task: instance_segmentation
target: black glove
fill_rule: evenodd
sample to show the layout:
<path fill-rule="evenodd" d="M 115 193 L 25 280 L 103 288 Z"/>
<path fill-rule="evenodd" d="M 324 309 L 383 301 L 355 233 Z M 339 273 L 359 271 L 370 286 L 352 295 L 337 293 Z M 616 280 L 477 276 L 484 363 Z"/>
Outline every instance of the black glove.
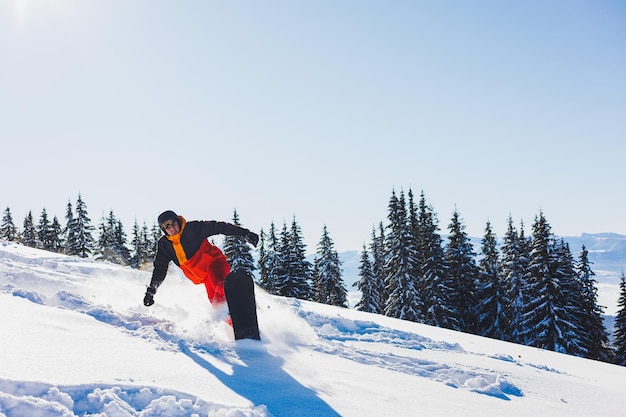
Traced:
<path fill-rule="evenodd" d="M 259 237 L 257 234 L 253 232 L 248 230 L 245 236 L 246 240 L 252 245 L 256 248 L 257 245 L 259 241 Z"/>
<path fill-rule="evenodd" d="M 143 304 L 147 307 L 154 305 L 154 301 L 153 297 L 157 290 L 151 287 L 147 287 L 146 293 L 143 300 Z"/>

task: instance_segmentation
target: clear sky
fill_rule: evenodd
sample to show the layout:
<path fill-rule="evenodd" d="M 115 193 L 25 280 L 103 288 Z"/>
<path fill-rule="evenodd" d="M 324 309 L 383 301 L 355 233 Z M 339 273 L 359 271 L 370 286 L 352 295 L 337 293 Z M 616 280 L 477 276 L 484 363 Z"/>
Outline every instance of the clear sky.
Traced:
<path fill-rule="evenodd" d="M 235 208 L 245 226 L 257 231 L 275 222 L 279 228 L 295 216 L 312 253 L 326 224 L 338 251 L 360 249 L 380 220 L 385 221 L 391 190 L 423 192 L 437 214 L 444 234 L 456 206 L 471 236 L 482 236 L 487 220 L 502 237 L 509 214 L 528 229 L 541 209 L 557 236 L 604 232 L 626 233 L 625 211 L 626 103 L 626 4 L 619 0 L 507 1 L 242 1 L 0 0 L 0 142 L 3 146 L 0 208 L 9 207 L 20 229 L 28 209 L 38 219 L 43 208 L 63 221 L 66 204 L 81 193 L 94 226 L 112 209 L 129 234 L 135 218 L 150 225 L 159 212 L 170 208 L 190 219 L 231 220 Z"/>

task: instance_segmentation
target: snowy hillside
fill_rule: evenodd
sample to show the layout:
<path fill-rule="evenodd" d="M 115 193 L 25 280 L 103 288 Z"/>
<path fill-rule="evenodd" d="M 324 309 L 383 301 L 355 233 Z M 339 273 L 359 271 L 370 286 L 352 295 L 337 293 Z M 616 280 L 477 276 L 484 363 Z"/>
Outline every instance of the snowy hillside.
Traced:
<path fill-rule="evenodd" d="M 465 416 L 582 416 L 624 417 L 626 408 L 626 368 L 346 309 L 271 296 L 258 289 L 258 312 L 263 341 L 232 341 L 232 330 L 220 320 L 214 319 L 203 288 L 194 286 L 173 268 L 149 309 L 140 304 L 150 273 L 0 242 L 0 416 L 222 416 L 226 417 L 263 416 Z"/>

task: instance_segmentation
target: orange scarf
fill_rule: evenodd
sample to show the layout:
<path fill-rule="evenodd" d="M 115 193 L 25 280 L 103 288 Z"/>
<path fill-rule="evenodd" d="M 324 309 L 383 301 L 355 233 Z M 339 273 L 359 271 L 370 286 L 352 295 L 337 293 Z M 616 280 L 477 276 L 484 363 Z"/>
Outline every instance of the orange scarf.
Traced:
<path fill-rule="evenodd" d="M 178 234 L 170 236 L 169 234 L 165 237 L 172 242 L 174 250 L 180 265 L 181 265 L 188 261 L 185 252 L 180 241 L 182 234 L 186 224 L 186 220 L 182 216 L 178 216 L 181 226 Z"/>

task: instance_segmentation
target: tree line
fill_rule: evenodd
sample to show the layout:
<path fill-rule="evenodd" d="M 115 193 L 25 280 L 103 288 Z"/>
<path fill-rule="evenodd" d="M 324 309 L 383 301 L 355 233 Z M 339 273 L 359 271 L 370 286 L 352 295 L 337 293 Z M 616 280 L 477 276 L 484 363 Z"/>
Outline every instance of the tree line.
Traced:
<path fill-rule="evenodd" d="M 155 222 L 149 228 L 144 221 L 141 227 L 136 220 L 132 229 L 132 236 L 129 243 L 122 223 L 112 211 L 101 219 L 97 229 L 93 226 L 85 204 L 80 193 L 74 207 L 68 200 L 63 227 L 55 215 L 51 221 L 44 207 L 39 219 L 36 223 L 30 210 L 25 217 L 22 232 L 16 227 L 9 207 L 5 209 L 0 228 L 0 238 L 21 243 L 27 246 L 84 258 L 91 257 L 99 261 L 106 261 L 138 269 L 149 266 L 154 261 L 158 239 L 164 234 Z M 261 229 L 258 264 L 260 271 L 259 284 L 271 294 L 315 301 L 347 308 L 347 291 L 343 282 L 339 257 L 325 226 L 313 264 L 307 261 L 301 230 L 294 216 L 291 227 L 283 223 L 283 231 L 278 235 L 273 222 L 268 235 Z M 257 269 L 249 246 L 243 238 L 236 236 L 225 236 L 223 243 L 223 249 L 232 269 L 244 269 L 252 272 Z M 238 213 L 234 210 L 232 223 L 241 226 Z"/>
<path fill-rule="evenodd" d="M 33 218 L 32 211 L 28 212 L 23 222 L 23 227 L 21 231 L 16 227 L 9 206 L 5 209 L 0 226 L 0 238 L 21 243 L 26 246 L 63 254 L 78 256 L 83 258 L 90 257 L 100 261 L 107 261 L 135 268 L 140 268 L 153 260 L 156 249 L 156 243 L 162 234 L 159 226 L 154 223 L 150 229 L 145 223 L 141 226 L 135 221 L 132 232 L 132 238 L 129 245 L 122 223 L 111 210 L 108 216 L 102 218 L 98 227 L 97 240 L 94 236 L 96 229 L 93 225 L 88 213 L 87 206 L 79 193 L 75 206 L 68 200 L 65 215 L 65 226 L 61 225 L 59 219 L 55 216 L 51 219 L 44 207 L 38 221 Z"/>
<path fill-rule="evenodd" d="M 500 246 L 488 221 L 479 254 L 475 253 L 459 213 L 455 210 L 449 225 L 446 243 L 440 233 L 437 215 L 422 193 L 416 204 L 412 191 L 397 194 L 394 190 L 388 204 L 387 224 L 381 222 L 372 232 L 370 245 L 364 245 L 360 260 L 358 288 L 362 296 L 355 308 L 360 310 L 593 359 L 626 365 L 626 278 L 622 272 L 618 315 L 615 322 L 613 346 L 609 346 L 608 335 L 602 320 L 602 307 L 598 305 L 596 284 L 586 248 L 582 247 L 577 260 L 573 256 L 567 243 L 555 237 L 543 213 L 536 215 L 531 236 L 525 237 L 523 222 L 517 230 L 509 215 L 507 231 Z M 224 251 L 233 269 L 259 270 L 258 283 L 271 294 L 308 300 L 343 307 L 347 307 L 347 292 L 342 276 L 341 262 L 325 225 L 312 263 L 307 261 L 302 232 L 294 216 L 289 226 L 284 222 L 279 232 L 273 221 L 267 231 L 261 230 L 256 264 L 248 244 L 238 237 L 224 237 Z M 0 227 L 0 238 L 41 249 L 141 268 L 153 261 L 157 242 L 163 233 L 155 222 L 151 227 L 134 222 L 130 245 L 122 224 L 112 211 L 99 222 L 97 238 L 84 202 L 79 194 L 74 208 L 68 200 L 64 228 L 55 216 L 51 221 L 44 208 L 36 224 L 30 211 L 25 217 L 22 232 L 15 227 L 9 207 L 5 210 Z M 235 209 L 232 223 L 241 225 Z"/>
<path fill-rule="evenodd" d="M 602 319 L 602 307 L 598 305 L 596 284 L 586 248 L 582 246 L 578 259 L 574 259 L 568 244 L 554 236 L 542 211 L 534 219 L 531 236 L 525 237 L 523 222 L 518 231 L 509 215 L 507 231 L 500 246 L 488 221 L 481 242 L 480 254 L 475 251 L 456 208 L 449 223 L 447 243 L 441 237 L 437 216 L 422 192 L 417 203 L 410 188 L 407 195 L 393 191 L 389 201 L 387 223 L 374 228 L 369 246 L 363 245 L 359 270 L 360 280 L 354 284 L 361 290 L 362 297 L 356 307 L 360 310 L 497 339 L 583 357 L 626 365 L 626 286 L 622 272 L 620 308 L 614 328 L 614 347 L 610 346 L 607 332 Z"/>

